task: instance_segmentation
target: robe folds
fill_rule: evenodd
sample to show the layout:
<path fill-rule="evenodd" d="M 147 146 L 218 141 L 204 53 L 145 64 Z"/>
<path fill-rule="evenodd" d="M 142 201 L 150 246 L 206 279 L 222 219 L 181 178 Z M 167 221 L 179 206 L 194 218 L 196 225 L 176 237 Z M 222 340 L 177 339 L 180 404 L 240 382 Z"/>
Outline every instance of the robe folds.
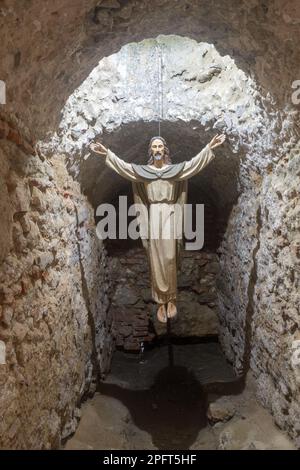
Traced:
<path fill-rule="evenodd" d="M 137 219 L 140 230 L 140 236 L 147 253 L 150 268 L 152 295 L 153 300 L 159 304 L 164 304 L 171 300 L 176 300 L 177 292 L 177 274 L 180 258 L 180 251 L 183 241 L 184 205 L 187 201 L 188 179 L 200 172 L 215 156 L 208 145 L 191 160 L 175 164 L 165 165 L 161 168 L 157 168 L 153 165 L 139 165 L 132 163 L 128 163 L 116 156 L 112 151 L 108 150 L 105 161 L 106 165 L 115 171 L 121 176 L 132 182 L 133 193 L 137 211 Z"/>

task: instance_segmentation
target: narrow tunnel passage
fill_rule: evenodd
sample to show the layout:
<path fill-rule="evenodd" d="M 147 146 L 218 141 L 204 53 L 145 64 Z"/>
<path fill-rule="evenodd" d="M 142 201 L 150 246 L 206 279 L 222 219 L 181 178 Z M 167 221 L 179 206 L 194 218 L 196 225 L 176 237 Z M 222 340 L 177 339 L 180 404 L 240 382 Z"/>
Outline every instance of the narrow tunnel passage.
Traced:
<path fill-rule="evenodd" d="M 29 43 L 27 58 L 22 45 L 22 34 L 31 22 L 33 1 L 17 34 L 18 51 L 11 45 L 3 63 L 7 69 L 2 77 L 9 78 L 7 106 L 0 109 L 0 181 L 2 224 L 0 235 L 0 380 L 3 391 L 0 400 L 0 448 L 85 449 L 274 449 L 299 447 L 299 337 L 299 139 L 296 110 L 290 110 L 289 88 L 284 93 L 278 84 L 293 79 L 293 66 L 298 63 L 297 52 L 288 48 L 296 27 L 284 15 L 285 27 L 277 28 L 281 10 L 247 4 L 242 13 L 232 7 L 213 11 L 207 2 L 211 27 L 199 24 L 205 2 L 177 2 L 176 12 L 185 3 L 183 24 L 170 13 L 155 23 L 157 10 L 171 8 L 172 2 L 159 2 L 144 16 L 145 1 L 116 2 L 113 8 L 75 0 L 66 34 L 70 40 L 69 55 L 64 58 L 54 35 L 40 52 Z M 204 204 L 205 225 L 203 249 L 183 250 L 178 277 L 178 316 L 169 329 L 157 320 L 155 303 L 151 297 L 149 267 L 141 240 L 113 239 L 102 241 L 97 235 L 97 207 L 109 203 L 119 212 L 120 197 L 133 202 L 131 184 L 106 167 L 103 159 L 90 152 L 90 142 L 100 140 L 128 164 L 146 164 L 149 139 L 159 131 L 167 141 L 174 164 L 190 160 L 218 133 L 226 134 L 226 143 L 216 150 L 216 158 L 188 183 L 188 204 Z M 43 31 L 42 12 L 56 29 L 68 0 L 36 12 L 32 40 Z M 0 9 L 0 24 L 7 40 L 9 28 L 15 30 L 16 10 Z M 247 16 L 255 10 L 263 25 L 257 31 Z M 39 74 L 29 64 L 46 64 Z M 280 43 L 281 59 L 273 52 Z M 242 24 L 244 29 L 242 42 L 238 41 Z M 163 58 L 159 69 L 158 50 Z M 16 85 L 15 76 L 24 76 Z M 65 34 L 59 34 L 64 45 Z"/>
<path fill-rule="evenodd" d="M 147 257 L 140 240 L 107 239 L 104 244 L 111 267 L 112 292 L 108 314 L 113 320 L 113 333 L 116 348 L 110 372 L 100 382 L 96 399 L 87 405 L 88 413 L 100 413 L 106 396 L 108 402 L 122 408 L 122 420 L 118 417 L 107 422 L 107 428 L 119 429 L 114 438 L 118 448 L 156 448 L 160 449 L 223 448 L 273 448 L 290 445 L 280 434 L 276 445 L 276 429 L 266 420 L 268 432 L 259 430 L 255 440 L 249 438 L 248 422 L 255 402 L 254 393 L 247 381 L 251 347 L 251 331 L 244 336 L 242 367 L 234 371 L 224 357 L 218 341 L 222 306 L 218 289 L 222 287 L 222 273 L 220 269 L 220 246 L 226 233 L 229 219 L 240 195 L 241 185 L 239 180 L 240 164 L 246 159 L 247 147 L 240 144 L 238 134 L 243 132 L 257 110 L 252 99 L 251 84 L 241 75 L 238 96 L 223 104 L 224 108 L 231 107 L 231 112 L 238 110 L 240 121 L 235 129 L 231 118 L 224 116 L 221 126 L 225 126 L 229 139 L 216 160 L 189 182 L 188 203 L 192 205 L 203 204 L 205 208 L 204 248 L 196 251 L 183 251 L 181 265 L 178 275 L 178 318 L 166 326 L 157 321 L 155 303 L 151 297 L 150 278 Z M 102 84 L 94 70 L 92 83 L 83 84 L 75 99 L 71 98 L 61 126 L 63 147 L 81 151 L 79 165 L 68 149 L 70 171 L 77 175 L 83 190 L 96 211 L 100 203 L 112 203 L 118 213 L 123 215 L 120 199 L 126 197 L 129 205 L 133 203 L 131 184 L 107 168 L 98 156 L 88 154 L 84 144 L 91 135 L 84 119 L 90 120 L 89 91 L 97 84 L 99 96 L 105 99 L 112 93 L 112 102 L 116 104 L 116 115 L 110 106 L 110 115 L 101 117 L 107 128 L 92 120 L 93 132 L 99 127 L 101 140 L 119 156 L 126 161 L 145 165 L 149 139 L 157 133 L 155 85 L 153 90 L 149 84 L 137 83 L 135 77 L 130 75 L 132 69 L 149 67 L 146 77 L 151 75 L 151 65 L 146 65 L 149 57 L 155 56 L 156 44 L 146 41 L 140 45 L 129 45 L 117 55 L 99 65 L 99 74 L 104 69 L 107 76 L 126 67 L 127 73 L 115 85 Z M 164 106 L 165 119 L 161 120 L 159 127 L 169 146 L 173 161 L 179 162 L 190 159 L 204 147 L 215 131 L 208 124 L 211 119 L 210 112 L 218 114 L 219 110 L 197 109 L 197 99 L 200 106 L 205 85 L 207 95 L 214 97 L 214 88 L 220 86 L 218 79 L 232 83 L 234 74 L 239 75 L 231 62 L 221 64 L 213 58 L 213 73 L 202 70 L 206 65 L 191 64 L 192 50 L 189 50 L 189 65 L 180 63 L 179 53 L 190 45 L 187 38 L 166 37 L 160 39 L 169 61 L 164 65 L 166 102 Z M 67 449 L 90 445 L 94 448 L 111 445 L 93 420 L 97 431 L 86 422 L 66 445 Z M 131 109 L 133 99 L 142 96 L 141 89 L 147 85 L 148 97 Z M 265 412 L 257 407 L 257 416 L 251 424 L 255 429 Z M 205 45 L 198 45 L 203 57 L 215 52 Z M 83 120 L 73 128 L 75 107 Z M 227 438 L 231 424 L 234 430 L 232 438 Z M 73 142 L 64 138 L 67 134 L 72 135 Z M 121 223 L 117 218 L 116 227 L 117 234 Z M 181 83 L 189 82 L 191 90 Z M 251 299 L 246 314 L 250 315 Z M 151 116 L 151 100 L 155 116 Z M 244 440 L 237 437 L 245 432 Z M 252 320 L 247 316 L 246 321 L 250 325 Z M 191 106 L 189 94 L 194 98 Z M 197 47 L 191 41 L 190 48 Z M 218 75 L 227 72 L 227 77 Z M 84 96 L 84 105 L 79 104 Z M 119 120 L 124 115 L 124 123 Z M 106 105 L 102 105 L 105 114 Z"/>

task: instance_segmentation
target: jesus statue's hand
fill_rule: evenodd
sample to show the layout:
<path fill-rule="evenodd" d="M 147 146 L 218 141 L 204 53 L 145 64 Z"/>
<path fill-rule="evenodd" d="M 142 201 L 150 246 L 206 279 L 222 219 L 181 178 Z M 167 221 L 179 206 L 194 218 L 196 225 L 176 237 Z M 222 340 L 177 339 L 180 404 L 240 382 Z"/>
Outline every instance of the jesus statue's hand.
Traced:
<path fill-rule="evenodd" d="M 226 138 L 225 134 L 221 134 L 213 137 L 213 138 L 208 145 L 209 145 L 210 149 L 211 149 L 215 148 L 219 146 L 224 142 Z"/>
<path fill-rule="evenodd" d="M 106 156 L 107 154 L 108 149 L 100 143 L 93 143 L 90 145 L 90 149 L 94 152 L 102 156 Z"/>

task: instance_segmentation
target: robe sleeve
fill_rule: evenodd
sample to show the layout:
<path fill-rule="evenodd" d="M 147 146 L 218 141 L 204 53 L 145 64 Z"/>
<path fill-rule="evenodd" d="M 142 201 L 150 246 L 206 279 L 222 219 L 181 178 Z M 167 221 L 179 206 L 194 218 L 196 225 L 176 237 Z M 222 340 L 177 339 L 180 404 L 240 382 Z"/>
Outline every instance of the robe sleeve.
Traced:
<path fill-rule="evenodd" d="M 185 162 L 179 176 L 175 179 L 180 180 L 184 180 L 190 178 L 198 173 L 203 170 L 206 165 L 215 158 L 214 152 L 210 148 L 208 144 L 203 150 L 190 160 Z"/>
<path fill-rule="evenodd" d="M 121 176 L 128 180 L 139 182 L 137 181 L 142 181 L 140 177 L 135 173 L 131 164 L 126 162 L 115 155 L 112 151 L 108 149 L 107 154 L 105 160 L 105 164 L 120 175 Z"/>

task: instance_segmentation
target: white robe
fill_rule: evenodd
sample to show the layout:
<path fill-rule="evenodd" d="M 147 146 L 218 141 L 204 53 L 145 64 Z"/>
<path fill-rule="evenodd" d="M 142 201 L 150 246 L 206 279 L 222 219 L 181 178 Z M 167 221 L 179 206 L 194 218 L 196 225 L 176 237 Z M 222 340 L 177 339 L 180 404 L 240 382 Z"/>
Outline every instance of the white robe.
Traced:
<path fill-rule="evenodd" d="M 105 162 L 109 167 L 125 178 L 133 183 L 133 189 L 135 194 L 135 187 L 134 183 L 142 183 L 145 195 L 144 202 L 146 197 L 149 210 L 148 222 L 149 224 L 149 231 L 147 235 L 147 243 L 143 245 L 147 248 L 148 259 L 150 266 L 152 294 L 153 300 L 159 304 L 164 304 L 171 300 L 176 300 L 177 292 L 177 272 L 179 261 L 178 238 L 178 220 L 175 206 L 180 195 L 179 193 L 184 194 L 186 201 L 187 185 L 179 185 L 179 183 L 187 180 L 201 171 L 215 156 L 208 144 L 202 151 L 189 161 L 185 161 L 180 172 L 174 178 L 168 179 L 157 179 L 147 180 L 135 172 L 132 164 L 126 162 L 119 158 L 112 152 L 108 150 Z M 158 169 L 153 165 L 148 166 L 158 172 L 164 171 L 169 165 L 165 165 L 162 169 Z M 170 223 L 173 230 L 169 232 Z M 160 221 L 158 229 L 158 219 Z M 165 236 L 169 233 L 169 237 Z"/>

